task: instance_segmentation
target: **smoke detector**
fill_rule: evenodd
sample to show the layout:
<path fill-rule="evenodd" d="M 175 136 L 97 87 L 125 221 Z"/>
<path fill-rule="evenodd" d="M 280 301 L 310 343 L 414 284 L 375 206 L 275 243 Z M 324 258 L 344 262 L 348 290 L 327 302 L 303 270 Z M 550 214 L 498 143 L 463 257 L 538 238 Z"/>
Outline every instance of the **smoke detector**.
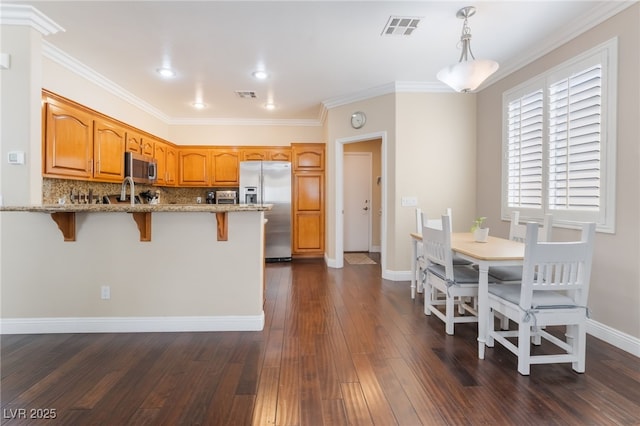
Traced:
<path fill-rule="evenodd" d="M 398 35 L 405 36 L 409 36 L 417 29 L 422 17 L 414 17 L 390 16 L 382 32 L 381 36 L 394 36 Z"/>

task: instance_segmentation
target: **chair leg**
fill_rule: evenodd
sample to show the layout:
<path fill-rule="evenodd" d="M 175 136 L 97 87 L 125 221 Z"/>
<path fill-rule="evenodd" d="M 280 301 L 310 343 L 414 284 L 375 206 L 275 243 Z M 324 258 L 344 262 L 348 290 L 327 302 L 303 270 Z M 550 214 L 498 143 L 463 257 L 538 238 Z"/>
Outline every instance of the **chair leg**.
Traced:
<path fill-rule="evenodd" d="M 541 345 L 542 338 L 540 332 L 540 327 L 536 327 L 533 327 L 532 337 L 531 338 L 531 342 L 532 344 L 537 346 Z"/>
<path fill-rule="evenodd" d="M 455 307 L 454 300 L 455 298 L 447 295 L 446 300 L 445 316 L 446 318 L 446 333 L 450 335 L 454 335 L 454 311 Z"/>
<path fill-rule="evenodd" d="M 531 329 L 531 325 L 528 323 L 520 323 L 518 330 L 518 372 L 523 375 L 530 375 L 530 349 Z"/>
<path fill-rule="evenodd" d="M 509 328 L 509 319 L 506 315 L 500 314 L 498 316 L 500 319 L 500 326 L 501 330 L 508 330 Z"/>
<path fill-rule="evenodd" d="M 431 315 L 431 311 L 430 307 L 432 303 L 433 293 L 429 279 L 428 273 L 425 270 L 425 276 L 423 292 L 424 302 L 424 315 Z"/>
<path fill-rule="evenodd" d="M 572 363 L 573 370 L 579 373 L 585 373 L 586 333 L 584 322 L 576 325 L 567 326 L 567 340 L 571 345 L 573 355 L 574 354 L 578 357 L 578 361 Z"/>

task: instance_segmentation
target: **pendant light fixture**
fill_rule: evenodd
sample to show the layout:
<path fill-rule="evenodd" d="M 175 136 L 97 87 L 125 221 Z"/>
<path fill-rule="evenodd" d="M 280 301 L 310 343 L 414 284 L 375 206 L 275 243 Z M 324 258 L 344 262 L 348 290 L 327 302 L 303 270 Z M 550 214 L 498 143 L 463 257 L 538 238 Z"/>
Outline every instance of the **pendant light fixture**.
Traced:
<path fill-rule="evenodd" d="M 468 25 L 468 18 L 474 15 L 476 11 L 475 7 L 471 6 L 467 6 L 459 10 L 456 15 L 459 19 L 464 19 L 460 41 L 462 50 L 459 62 L 453 65 L 444 68 L 438 72 L 437 78 L 458 92 L 470 92 L 474 90 L 500 67 L 498 63 L 492 60 L 480 59 L 482 60 L 475 59 L 470 47 L 471 36 L 470 29 Z"/>

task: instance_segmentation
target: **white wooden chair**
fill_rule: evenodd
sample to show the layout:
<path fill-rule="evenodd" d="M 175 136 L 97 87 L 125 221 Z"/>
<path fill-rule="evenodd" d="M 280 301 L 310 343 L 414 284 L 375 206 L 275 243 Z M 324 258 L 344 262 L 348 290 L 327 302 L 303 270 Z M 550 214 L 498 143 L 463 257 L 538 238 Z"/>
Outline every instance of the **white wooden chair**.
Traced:
<path fill-rule="evenodd" d="M 454 335 L 454 323 L 477 322 L 477 310 L 475 309 L 478 291 L 478 271 L 469 265 L 454 265 L 451 247 L 451 233 L 450 218 L 447 214 L 441 217 L 441 227 L 424 221 L 422 230 L 424 259 L 427 263 L 424 290 L 424 314 L 429 315 L 434 314 L 445 323 L 446 334 Z M 465 298 L 470 298 L 474 301 L 473 306 L 466 302 Z M 456 316 L 456 305 L 459 309 Z M 470 315 L 459 315 L 463 312 Z M 444 305 L 444 312 L 440 309 Z"/>
<path fill-rule="evenodd" d="M 585 366 L 587 303 L 595 232 L 595 223 L 584 224 L 581 240 L 574 242 L 538 242 L 538 224 L 528 223 L 527 228 L 522 284 L 518 285 L 507 285 L 493 284 L 489 285 L 489 307 L 492 311 L 490 317 L 487 343 L 490 347 L 496 341 L 518 356 L 518 371 L 523 375 L 529 375 L 531 364 L 557 363 L 570 362 L 575 372 L 585 372 Z M 531 355 L 531 338 L 538 335 L 561 349 L 564 353 L 541 355 Z M 518 325 L 517 330 L 495 330 L 494 313 L 503 314 Z M 566 340 L 557 337 L 541 327 L 566 325 Z M 517 344 L 508 339 L 517 337 Z"/>
<path fill-rule="evenodd" d="M 421 294 L 423 286 L 423 277 L 425 265 L 426 265 L 423 258 L 423 246 L 421 241 L 416 241 L 416 265 L 417 265 L 415 278 L 416 282 L 416 288 L 411 287 L 411 298 L 415 299 L 416 295 L 416 291 Z M 421 208 L 416 208 L 415 211 L 416 229 L 416 233 L 422 233 L 422 216 L 423 216 Z"/>
<path fill-rule="evenodd" d="M 489 270 L 492 280 L 498 283 L 519 283 L 522 278 L 522 266 L 501 266 L 499 267 L 491 267 Z M 512 211 L 511 216 L 509 239 L 514 241 L 525 242 L 526 240 L 527 225 L 519 223 L 519 211 Z M 544 218 L 543 225 L 538 230 L 538 241 L 544 242 L 551 241 L 552 229 L 552 214 L 546 214 Z"/>

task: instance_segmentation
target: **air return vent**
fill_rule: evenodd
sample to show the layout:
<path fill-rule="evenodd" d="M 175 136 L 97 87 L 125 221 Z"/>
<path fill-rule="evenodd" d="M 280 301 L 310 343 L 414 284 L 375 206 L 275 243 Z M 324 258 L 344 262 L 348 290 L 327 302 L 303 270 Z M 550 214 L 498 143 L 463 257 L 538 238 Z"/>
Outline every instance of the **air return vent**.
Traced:
<path fill-rule="evenodd" d="M 409 36 L 417 29 L 419 24 L 422 17 L 412 17 L 390 16 L 385 26 L 381 35 L 384 36 L 393 36 L 400 35 Z"/>
<path fill-rule="evenodd" d="M 256 92 L 254 91 L 247 91 L 239 90 L 234 92 L 241 98 L 245 99 L 256 98 Z"/>

